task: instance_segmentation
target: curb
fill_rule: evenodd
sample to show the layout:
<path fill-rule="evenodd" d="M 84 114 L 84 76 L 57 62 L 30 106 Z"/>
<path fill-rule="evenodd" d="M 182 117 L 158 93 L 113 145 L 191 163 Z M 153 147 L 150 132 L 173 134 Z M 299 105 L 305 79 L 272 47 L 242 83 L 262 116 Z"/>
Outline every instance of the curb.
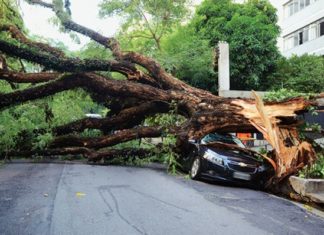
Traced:
<path fill-rule="evenodd" d="M 302 196 L 310 198 L 313 202 L 320 203 L 324 204 L 324 179 L 306 179 L 294 176 L 289 177 L 289 181 L 294 191 Z"/>

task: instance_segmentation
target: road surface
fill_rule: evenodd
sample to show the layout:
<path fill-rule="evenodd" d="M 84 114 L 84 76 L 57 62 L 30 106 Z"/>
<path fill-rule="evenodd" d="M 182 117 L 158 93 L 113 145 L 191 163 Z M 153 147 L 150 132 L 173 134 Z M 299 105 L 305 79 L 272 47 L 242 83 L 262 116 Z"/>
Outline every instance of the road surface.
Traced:
<path fill-rule="evenodd" d="M 286 200 L 278 198 L 263 192 L 240 188 L 227 187 L 189 180 L 168 175 L 161 169 L 110 166 L 97 166 L 78 164 L 47 164 L 13 163 L 0 167 L 0 234 L 34 234 L 123 234 L 186 234 L 209 234 L 247 234 L 251 235 L 274 234 L 324 234 L 324 219 L 314 215 Z"/>

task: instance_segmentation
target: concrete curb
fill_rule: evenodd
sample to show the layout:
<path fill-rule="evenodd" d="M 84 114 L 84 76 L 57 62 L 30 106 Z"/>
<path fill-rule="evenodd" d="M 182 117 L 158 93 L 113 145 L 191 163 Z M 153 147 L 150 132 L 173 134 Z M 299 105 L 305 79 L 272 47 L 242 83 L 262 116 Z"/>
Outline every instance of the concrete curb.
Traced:
<path fill-rule="evenodd" d="M 294 191 L 302 196 L 310 198 L 313 201 L 317 203 L 323 203 L 324 205 L 324 179 L 306 179 L 294 176 L 289 177 L 289 181 Z"/>

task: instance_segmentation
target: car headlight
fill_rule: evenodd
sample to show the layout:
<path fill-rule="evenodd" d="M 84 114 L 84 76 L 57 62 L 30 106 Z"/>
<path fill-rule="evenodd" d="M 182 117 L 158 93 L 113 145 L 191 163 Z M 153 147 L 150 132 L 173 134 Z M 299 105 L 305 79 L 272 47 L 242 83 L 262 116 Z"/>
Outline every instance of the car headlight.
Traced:
<path fill-rule="evenodd" d="M 203 156 L 203 157 L 209 161 L 218 165 L 224 165 L 224 162 L 222 158 L 216 153 L 208 151 L 207 150 Z"/>

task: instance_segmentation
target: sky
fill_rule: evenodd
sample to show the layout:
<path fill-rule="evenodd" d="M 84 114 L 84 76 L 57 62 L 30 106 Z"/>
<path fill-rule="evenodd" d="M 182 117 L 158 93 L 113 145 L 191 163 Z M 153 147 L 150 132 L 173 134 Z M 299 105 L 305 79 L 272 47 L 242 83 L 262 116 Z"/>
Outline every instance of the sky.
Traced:
<path fill-rule="evenodd" d="M 80 49 L 83 45 L 89 41 L 86 37 L 80 36 L 81 44 L 79 45 L 72 41 L 69 36 L 70 35 L 58 32 L 58 27 L 53 25 L 54 24 L 49 23 L 49 19 L 53 17 L 54 13 L 50 10 L 39 6 L 31 5 L 27 4 L 25 1 L 21 1 L 20 5 L 23 14 L 23 18 L 26 26 L 30 31 L 33 35 L 37 35 L 42 36 L 64 42 L 71 50 L 75 50 Z M 98 16 L 99 8 L 98 10 L 98 5 L 101 0 L 71 0 L 72 19 L 76 22 L 99 32 L 107 36 L 112 36 L 116 33 L 118 29 L 120 24 L 120 20 L 116 17 L 104 19 L 100 19 Z"/>
<path fill-rule="evenodd" d="M 79 36 L 80 38 L 81 44 L 77 44 L 71 40 L 69 35 L 62 33 L 58 32 L 58 27 L 48 22 L 55 14 L 50 10 L 39 6 L 31 5 L 27 4 L 25 1 L 21 1 L 20 4 L 23 15 L 24 22 L 26 27 L 30 30 L 31 34 L 53 39 L 57 41 L 62 41 L 71 50 L 78 50 L 90 40 L 84 36 Z M 97 5 L 103 0 L 70 0 L 71 3 L 72 19 L 76 22 L 84 26 L 88 27 L 101 33 L 106 36 L 112 36 L 118 31 L 121 21 L 118 17 L 113 17 L 104 19 L 100 19 L 98 15 L 99 10 Z M 193 0 L 194 4 L 199 4 L 202 0 Z"/>

